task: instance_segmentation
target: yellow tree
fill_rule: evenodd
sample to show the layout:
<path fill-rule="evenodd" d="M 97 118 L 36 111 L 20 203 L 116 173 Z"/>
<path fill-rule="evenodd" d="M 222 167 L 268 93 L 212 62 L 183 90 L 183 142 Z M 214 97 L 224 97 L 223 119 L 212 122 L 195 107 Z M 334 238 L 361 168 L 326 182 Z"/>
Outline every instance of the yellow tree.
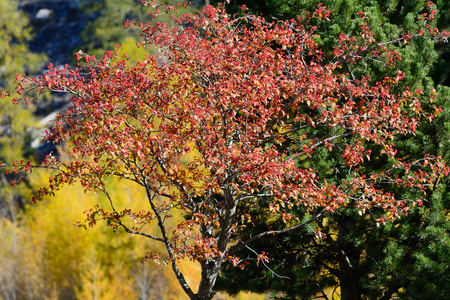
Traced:
<path fill-rule="evenodd" d="M 30 53 L 27 43 L 31 36 L 28 17 L 18 10 L 17 1 L 11 0 L 5 0 L 0 2 L 0 86 L 2 90 L 12 88 L 14 82 L 15 74 L 20 73 L 34 74 L 40 70 L 45 60 L 44 56 Z M 19 206 L 23 204 L 22 199 L 24 187 L 7 189 L 3 188 L 10 185 L 10 176 L 3 173 L 0 176 L 0 222 L 2 241 L 0 265 L 0 296 L 6 299 L 17 299 L 18 295 L 17 283 L 20 275 L 18 264 L 20 260 L 18 253 L 18 237 L 20 230 Z M 14 105 L 11 101 L 12 97 L 5 101 L 0 101 L 0 164 L 17 159 L 30 158 L 30 144 L 37 126 L 31 109 L 24 109 L 20 106 Z"/>

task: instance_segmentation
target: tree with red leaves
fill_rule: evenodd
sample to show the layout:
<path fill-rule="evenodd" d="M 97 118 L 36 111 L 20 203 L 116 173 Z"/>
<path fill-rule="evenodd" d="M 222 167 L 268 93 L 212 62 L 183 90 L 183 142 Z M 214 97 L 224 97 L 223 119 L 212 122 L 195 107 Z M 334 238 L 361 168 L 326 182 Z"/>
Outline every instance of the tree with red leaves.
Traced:
<path fill-rule="evenodd" d="M 342 207 L 358 208 L 362 212 L 374 209 L 382 213 L 372 216 L 380 223 L 407 213 L 408 207 L 420 204 L 420 199 L 397 198 L 382 187 L 389 186 L 418 190 L 424 194 L 437 177 L 448 174 L 448 168 L 436 157 L 429 156 L 416 161 L 406 161 L 396 155 L 396 136 L 414 134 L 422 119 L 433 118 L 440 108 L 428 113 L 422 106 L 434 101 L 419 90 L 396 89 L 404 75 L 399 69 L 395 75 L 376 82 L 368 76 L 357 78 L 340 70 L 343 63 L 358 65 L 367 60 L 375 61 L 392 70 L 401 58 L 389 45 L 396 43 L 407 43 L 412 36 L 439 36 L 438 31 L 425 23 L 422 31 L 403 35 L 387 43 L 378 43 L 366 23 L 364 14 L 360 13 L 360 33 L 356 36 L 341 35 L 338 46 L 330 53 L 324 53 L 315 41 L 315 28 L 307 24 L 311 18 L 327 19 L 331 13 L 321 6 L 311 14 L 305 13 L 296 19 L 273 23 L 244 12 L 239 16 L 229 17 L 223 7 L 206 6 L 199 15 L 177 15 L 177 8 L 148 2 L 156 9 L 150 16 L 168 12 L 178 26 L 156 23 L 140 24 L 144 41 L 140 46 L 155 45 L 161 52 L 161 59 L 151 56 L 131 67 L 117 52 L 107 52 L 101 61 L 82 52 L 77 53 L 78 60 L 84 59 L 87 63 L 74 68 L 49 66 L 49 71 L 39 78 L 17 77 L 19 95 L 31 90 L 73 94 L 70 109 L 56 117 L 54 129 L 44 134 L 47 141 L 68 144 L 72 160 L 64 163 L 50 156 L 39 167 L 56 169 L 57 173 L 49 179 L 49 186 L 39 190 L 35 199 L 40 199 L 65 185 L 79 182 L 86 190 L 104 193 L 110 204 L 109 209 L 96 206 L 86 212 L 86 220 L 77 226 L 95 225 L 98 220 L 104 220 L 115 229 L 122 228 L 128 233 L 142 236 L 163 244 L 167 250 L 166 263 L 170 264 L 182 288 L 191 299 L 212 299 L 221 264 L 226 260 L 243 269 L 248 262 L 230 253 L 229 248 L 237 230 L 252 224 L 250 211 L 279 218 L 287 225 L 282 229 L 269 227 L 238 243 L 234 250 L 249 246 L 261 237 L 294 231 Z M 116 210 L 106 182 L 112 177 L 139 186 L 146 191 L 148 206 L 139 211 Z M 314 153 L 323 149 L 340 152 L 347 176 L 337 182 L 319 177 L 317 166 L 300 164 Z M 199 262 L 201 266 L 201 280 L 197 293 L 189 286 L 178 266 L 183 257 Z M 359 170 L 361 164 L 375 155 L 389 161 L 389 167 L 367 176 Z M 310 212 L 309 218 L 301 220 L 288 211 L 294 207 L 303 207 Z M 170 228 L 167 220 L 176 209 L 186 217 Z M 10 172 L 30 171 L 37 166 L 17 162 Z M 271 246 L 267 244 L 267 251 L 255 254 L 256 263 L 267 261 Z M 144 225 L 157 222 L 159 232 L 146 232 Z M 160 253 L 148 253 L 144 259 L 160 261 Z M 374 154 L 367 145 L 377 145 L 380 151 Z M 317 237 L 326 238 L 318 229 Z M 434 18 L 432 13 L 421 18 Z M 132 21 L 126 26 L 137 27 Z"/>

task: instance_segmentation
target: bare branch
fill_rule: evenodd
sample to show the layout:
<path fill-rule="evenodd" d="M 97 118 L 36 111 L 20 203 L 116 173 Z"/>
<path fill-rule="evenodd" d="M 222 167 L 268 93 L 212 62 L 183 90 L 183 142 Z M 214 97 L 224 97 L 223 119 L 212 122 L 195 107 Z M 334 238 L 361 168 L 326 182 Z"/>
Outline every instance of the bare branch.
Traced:
<path fill-rule="evenodd" d="M 231 255 L 244 247 L 252 242 L 265 236 L 270 235 L 282 234 L 290 232 L 305 226 L 315 221 L 321 217 L 325 213 L 326 209 L 327 208 L 323 208 L 319 213 L 309 220 L 303 223 L 295 225 L 295 226 L 289 228 L 278 230 L 270 231 L 266 231 L 258 234 L 240 243 L 231 251 L 227 254 Z"/>

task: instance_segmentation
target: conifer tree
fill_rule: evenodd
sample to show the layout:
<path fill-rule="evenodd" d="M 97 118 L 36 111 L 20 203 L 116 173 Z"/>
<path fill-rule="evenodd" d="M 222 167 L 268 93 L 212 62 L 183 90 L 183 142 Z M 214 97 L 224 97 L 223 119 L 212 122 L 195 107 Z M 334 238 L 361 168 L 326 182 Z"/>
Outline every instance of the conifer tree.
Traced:
<path fill-rule="evenodd" d="M 237 255 L 251 258 L 267 243 L 277 245 L 270 254 L 273 259 L 266 265 L 251 265 L 242 272 L 224 266 L 219 289 L 234 293 L 242 290 L 261 291 L 272 291 L 287 299 L 307 299 L 315 296 L 332 297 L 336 299 L 360 299 L 364 296 L 373 299 L 389 299 L 395 293 L 406 298 L 443 297 L 450 289 L 446 281 L 450 266 L 446 259 L 449 246 L 449 228 L 445 223 L 448 207 L 447 192 L 443 180 L 433 183 L 435 189 L 421 208 L 415 208 L 400 220 L 378 227 L 369 212 L 361 215 L 347 209 L 312 224 L 308 231 L 295 232 L 281 236 L 267 237 L 249 249 L 241 249 Z M 328 33 L 318 42 L 327 47 L 332 47 L 336 37 L 343 32 L 351 35 L 357 28 L 357 11 L 365 11 L 371 19 L 371 25 L 380 40 L 384 41 L 400 30 L 413 30 L 419 26 L 414 16 L 425 11 L 425 1 L 376 2 L 372 1 L 327 1 L 328 9 L 332 9 L 331 22 L 317 22 L 319 31 Z M 409 46 L 396 48 L 402 57 L 401 67 L 406 70 L 405 83 L 428 92 L 435 88 L 431 76 L 437 78 L 435 63 L 438 55 L 433 42 L 413 40 Z M 401 138 L 399 150 L 401 156 L 407 158 L 418 157 L 425 153 L 444 154 L 448 148 L 448 121 L 445 112 L 431 123 L 425 122 L 416 135 Z M 255 14 L 262 14 L 268 19 L 290 18 L 306 8 L 316 5 L 320 1 L 270 1 L 253 3 L 245 1 Z M 342 168 L 337 163 L 338 159 L 325 150 L 314 157 L 298 163 L 319 166 L 323 176 L 338 178 L 346 175 L 339 172 Z M 348 69 L 356 78 L 369 71 L 373 78 L 382 78 L 387 72 L 376 62 L 366 61 L 364 70 Z M 376 156 L 362 168 L 368 175 L 380 168 L 387 162 Z M 438 87 L 438 105 L 444 106 L 449 93 L 447 87 Z M 438 23 L 443 26 L 445 18 L 446 3 L 438 2 Z M 260 226 L 270 221 L 275 226 L 282 224 L 282 220 L 270 220 L 259 218 Z M 320 227 L 328 238 L 318 239 L 313 232 Z M 255 228 L 245 228 L 242 233 L 244 237 L 259 230 Z M 236 11 L 239 1 L 233 1 L 228 9 Z M 407 190 L 390 190 L 397 194 L 409 194 Z M 304 210 L 297 210 L 297 215 L 301 218 L 307 215 Z"/>

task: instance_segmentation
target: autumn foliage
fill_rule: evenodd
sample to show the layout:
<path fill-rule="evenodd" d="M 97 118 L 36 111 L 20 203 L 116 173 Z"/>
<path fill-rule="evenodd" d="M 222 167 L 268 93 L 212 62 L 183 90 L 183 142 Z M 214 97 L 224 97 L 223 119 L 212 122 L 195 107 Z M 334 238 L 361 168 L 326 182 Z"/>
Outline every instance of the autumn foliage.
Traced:
<path fill-rule="evenodd" d="M 401 56 L 389 46 L 394 43 L 407 44 L 412 37 L 430 38 L 439 35 L 436 29 L 426 25 L 426 20 L 434 17 L 433 12 L 422 16 L 425 25 L 422 31 L 401 36 L 388 43 L 379 44 L 366 24 L 364 14 L 360 13 L 360 33 L 355 36 L 342 35 L 332 53 L 323 53 L 315 40 L 315 28 L 307 24 L 312 18 L 329 19 L 331 13 L 320 5 L 314 13 L 304 13 L 296 19 L 270 23 L 245 11 L 234 17 L 227 15 L 223 7 L 206 6 L 200 14 L 177 15 L 177 8 L 148 2 L 156 10 L 150 15 L 155 18 L 161 13 L 169 13 L 179 27 L 160 23 L 136 24 L 128 22 L 127 27 L 139 27 L 145 40 L 139 46 L 155 45 L 162 52 L 160 57 L 149 56 L 134 66 L 128 65 L 118 46 L 116 53 L 107 52 L 102 61 L 79 51 L 79 66 L 60 68 L 50 65 L 48 71 L 39 78 L 17 77 L 19 95 L 35 89 L 38 94 L 48 91 L 72 94 L 70 109 L 57 116 L 53 130 L 45 133 L 45 140 L 68 144 L 72 160 L 64 162 L 50 155 L 41 166 L 57 170 L 48 185 L 35 194 L 38 200 L 65 185 L 78 182 L 88 191 L 103 192 L 110 203 L 109 208 L 96 206 L 86 212 L 86 220 L 77 226 L 91 226 L 101 219 L 114 228 L 123 228 L 126 232 L 147 237 L 165 245 L 167 253 L 148 253 L 145 259 L 162 260 L 171 265 L 180 284 L 191 299 L 210 299 L 223 260 L 230 260 L 236 266 L 245 267 L 245 263 L 227 251 L 236 231 L 253 223 L 247 211 L 260 209 L 262 214 L 280 217 L 290 226 L 286 229 L 269 228 L 239 243 L 240 247 L 250 246 L 251 242 L 265 235 L 282 233 L 300 228 L 317 218 L 347 206 L 359 208 L 361 212 L 374 211 L 373 217 L 380 223 L 407 213 L 408 207 L 420 204 L 420 199 L 400 198 L 386 191 L 387 186 L 410 189 L 426 193 L 440 176 L 448 174 L 448 168 L 435 157 L 426 157 L 417 161 L 409 161 L 397 156 L 395 141 L 398 136 L 414 134 L 420 123 L 433 118 L 441 108 L 432 106 L 433 92 L 397 88 L 404 75 L 399 69 L 395 75 L 376 81 L 367 76 L 356 77 L 342 68 L 344 63 L 357 66 L 366 61 L 374 61 L 392 70 Z M 107 181 L 111 178 L 121 179 L 120 184 L 135 184 L 145 190 L 148 204 L 139 211 L 114 209 L 115 199 L 108 192 Z M 315 165 L 304 167 L 298 163 L 300 158 L 304 161 L 319 149 L 337 152 L 345 168 L 346 177 L 338 182 L 321 178 Z M 202 279 L 197 294 L 193 291 L 178 268 L 178 263 L 184 257 L 201 263 Z M 388 168 L 367 176 L 359 170 L 375 156 L 387 162 Z M 304 206 L 312 213 L 309 220 L 300 220 L 288 211 L 295 206 Z M 174 210 L 181 210 L 185 217 L 171 228 L 166 223 Z M 32 170 L 36 166 L 17 163 L 12 171 Z M 146 232 L 145 224 L 158 223 L 159 232 Z M 270 244 L 266 252 L 254 256 L 256 261 L 265 260 L 270 253 Z"/>

